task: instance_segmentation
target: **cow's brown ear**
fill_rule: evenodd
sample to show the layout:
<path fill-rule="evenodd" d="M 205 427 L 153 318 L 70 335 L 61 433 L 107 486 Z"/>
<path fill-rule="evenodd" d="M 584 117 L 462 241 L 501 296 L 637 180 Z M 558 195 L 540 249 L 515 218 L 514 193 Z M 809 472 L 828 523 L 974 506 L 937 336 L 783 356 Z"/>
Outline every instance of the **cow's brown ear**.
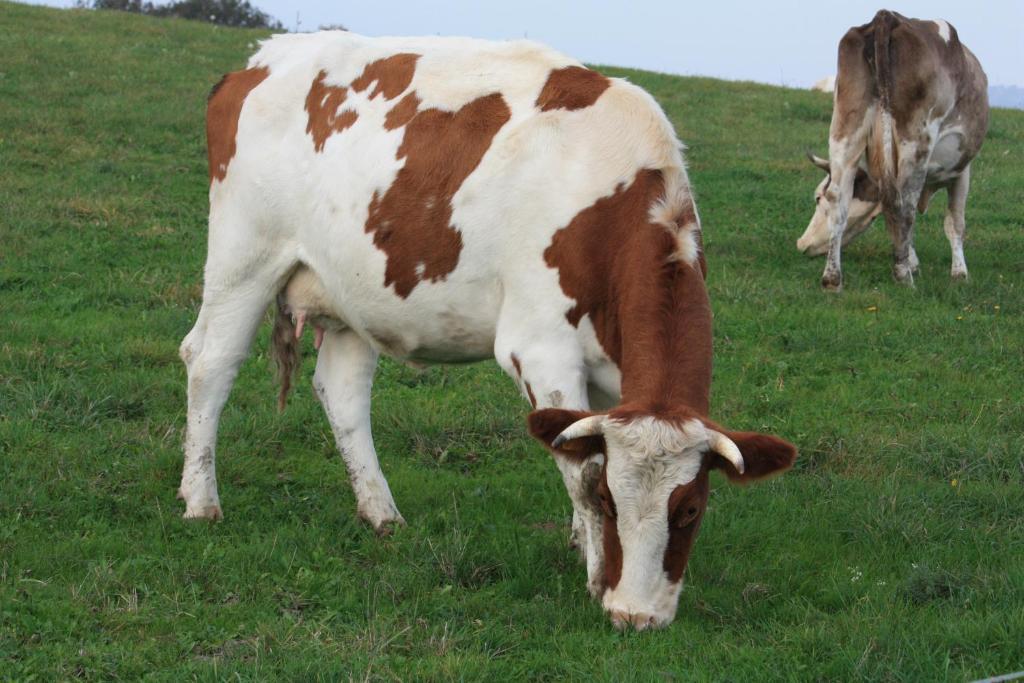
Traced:
<path fill-rule="evenodd" d="M 747 483 L 783 473 L 793 465 L 797 455 L 797 449 L 791 444 L 773 435 L 754 432 L 734 432 L 721 430 L 738 448 L 743 458 L 744 469 L 742 473 L 725 457 L 713 451 L 709 452 L 710 466 L 721 470 L 733 483 Z"/>
<path fill-rule="evenodd" d="M 583 460 L 596 454 L 605 452 L 605 441 L 601 434 L 592 434 L 564 440 L 558 438 L 569 427 L 586 418 L 594 416 L 594 414 L 586 411 L 579 411 L 551 408 L 532 411 L 527 419 L 531 435 L 558 453 Z"/>

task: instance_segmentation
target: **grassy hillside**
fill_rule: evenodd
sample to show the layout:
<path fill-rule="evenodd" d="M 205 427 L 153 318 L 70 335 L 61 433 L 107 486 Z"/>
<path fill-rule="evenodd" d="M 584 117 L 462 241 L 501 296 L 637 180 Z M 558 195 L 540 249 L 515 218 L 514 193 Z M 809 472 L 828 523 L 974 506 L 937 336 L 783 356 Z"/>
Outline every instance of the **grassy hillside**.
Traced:
<path fill-rule="evenodd" d="M 968 284 L 948 282 L 949 250 L 941 228 L 942 195 L 919 224 L 917 246 L 923 268 L 914 291 L 891 282 L 888 241 L 880 225 L 845 251 L 845 293 L 833 297 L 817 289 L 823 261 L 806 259 L 793 246 L 810 216 L 818 173 L 802 158 L 805 147 L 825 148 L 831 100 L 820 93 L 606 68 L 648 88 L 666 109 L 686 143 L 706 235 L 711 296 L 716 315 L 714 418 L 736 428 L 773 430 L 801 446 L 797 469 L 776 481 L 740 490 L 717 479 L 675 623 L 663 632 L 619 635 L 585 593 L 585 571 L 566 545 L 569 504 L 551 459 L 525 435 L 526 406 L 493 363 L 418 372 L 385 360 L 375 389 L 374 422 L 382 464 L 409 527 L 381 540 L 355 520 L 352 494 L 325 419 L 309 387 L 313 353 L 307 348 L 305 378 L 285 415 L 277 415 L 263 329 L 223 416 L 218 467 L 226 519 L 216 524 L 183 522 L 176 499 L 184 418 L 184 371 L 175 351 L 198 311 L 207 208 L 203 116 L 206 93 L 223 72 L 241 66 L 260 33 L 118 14 L 42 9 L 0 2 L 0 613 L 0 678 L 245 679 L 962 680 L 1024 669 L 1024 263 L 1021 246 L 1024 194 L 1024 112 L 994 110 L 989 138 L 974 169 L 968 211 Z"/>

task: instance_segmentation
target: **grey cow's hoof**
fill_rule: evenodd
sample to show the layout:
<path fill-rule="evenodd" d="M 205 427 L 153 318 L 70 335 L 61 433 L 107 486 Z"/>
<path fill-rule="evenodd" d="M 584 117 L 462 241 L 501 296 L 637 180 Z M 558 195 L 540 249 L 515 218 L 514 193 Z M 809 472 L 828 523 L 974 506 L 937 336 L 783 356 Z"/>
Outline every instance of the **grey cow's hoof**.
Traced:
<path fill-rule="evenodd" d="M 894 265 L 893 270 L 893 276 L 895 281 L 900 284 L 913 288 L 914 284 L 913 270 L 911 264 L 905 264 L 899 263 Z"/>
<path fill-rule="evenodd" d="M 842 277 L 838 274 L 826 274 L 822 276 L 821 283 L 822 290 L 827 292 L 840 293 L 842 290 Z"/>

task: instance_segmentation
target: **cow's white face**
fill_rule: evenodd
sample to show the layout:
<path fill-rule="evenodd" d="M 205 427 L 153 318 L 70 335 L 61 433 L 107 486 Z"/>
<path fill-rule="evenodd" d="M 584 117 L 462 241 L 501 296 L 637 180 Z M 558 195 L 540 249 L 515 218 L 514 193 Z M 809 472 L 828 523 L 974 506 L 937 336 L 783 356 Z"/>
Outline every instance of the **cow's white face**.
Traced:
<path fill-rule="evenodd" d="M 677 425 L 651 417 L 625 422 L 607 419 L 603 431 L 607 452 L 606 477 L 597 488 L 605 514 L 605 535 L 606 589 L 601 603 L 618 629 L 633 625 L 637 630 L 668 625 L 674 618 L 682 585 L 682 572 L 669 571 L 681 562 L 684 566 L 707 502 L 707 472 L 698 483 L 712 436 L 700 420 L 692 419 Z M 670 545 L 671 536 L 686 535 L 685 543 L 674 542 Z M 684 557 L 677 557 L 680 550 L 685 552 Z M 685 495 L 692 489 L 696 495 Z"/>
<path fill-rule="evenodd" d="M 605 414 L 549 409 L 535 411 L 530 418 L 531 433 L 561 454 L 583 460 L 604 452 L 603 468 L 591 500 L 603 510 L 604 590 L 601 603 L 616 627 L 641 630 L 666 626 L 674 619 L 682 586 L 682 577 L 708 501 L 710 469 L 721 469 L 731 480 L 753 480 L 781 472 L 791 465 L 797 452 L 790 444 L 766 434 L 725 431 L 686 408 L 655 414 L 623 405 Z"/>
<path fill-rule="evenodd" d="M 854 186 L 854 191 L 849 205 L 847 222 L 842 241 L 844 246 L 865 231 L 882 210 L 877 185 L 869 178 L 864 170 L 858 168 Z M 825 196 L 832 181 L 827 168 L 828 161 L 824 161 L 826 176 L 818 185 L 814 194 L 816 206 L 811 221 L 797 243 L 797 249 L 812 257 L 828 253 L 830 239 L 829 220 L 832 205 Z"/>

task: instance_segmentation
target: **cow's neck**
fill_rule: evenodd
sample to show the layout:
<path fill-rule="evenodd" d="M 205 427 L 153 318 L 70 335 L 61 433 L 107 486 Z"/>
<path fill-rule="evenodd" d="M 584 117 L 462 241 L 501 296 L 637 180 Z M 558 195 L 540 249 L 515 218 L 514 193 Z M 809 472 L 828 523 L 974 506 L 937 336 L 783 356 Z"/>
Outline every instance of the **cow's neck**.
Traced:
<path fill-rule="evenodd" d="M 628 248 L 619 257 L 616 269 L 622 274 L 618 282 L 618 296 L 609 304 L 618 309 L 615 313 L 621 345 L 617 362 L 620 369 L 622 402 L 640 404 L 655 409 L 669 409 L 685 405 L 703 415 L 708 413 L 712 353 L 711 310 L 700 265 L 669 259 L 676 248 L 675 240 L 663 226 L 650 225 L 646 235 L 637 232 Z"/>
<path fill-rule="evenodd" d="M 629 184 L 624 183 L 580 213 L 564 228 L 556 233 L 544 256 L 548 265 L 558 270 L 562 290 L 577 303 L 566 313 L 570 324 L 579 325 L 583 316 L 588 315 L 603 349 L 620 369 L 622 402 L 667 409 L 685 406 L 706 416 L 711 368 L 711 315 L 703 279 L 703 257 L 698 255 L 695 264 L 672 258 L 680 246 L 673 228 L 650 222 L 652 207 L 658 207 L 666 196 L 666 185 L 662 171 L 642 169 Z M 675 210 L 679 215 L 665 218 L 667 222 L 696 229 L 697 217 L 691 201 L 687 196 Z M 685 176 L 679 171 L 674 183 L 685 183 Z M 699 234 L 685 235 L 685 239 L 695 238 L 699 245 Z"/>

